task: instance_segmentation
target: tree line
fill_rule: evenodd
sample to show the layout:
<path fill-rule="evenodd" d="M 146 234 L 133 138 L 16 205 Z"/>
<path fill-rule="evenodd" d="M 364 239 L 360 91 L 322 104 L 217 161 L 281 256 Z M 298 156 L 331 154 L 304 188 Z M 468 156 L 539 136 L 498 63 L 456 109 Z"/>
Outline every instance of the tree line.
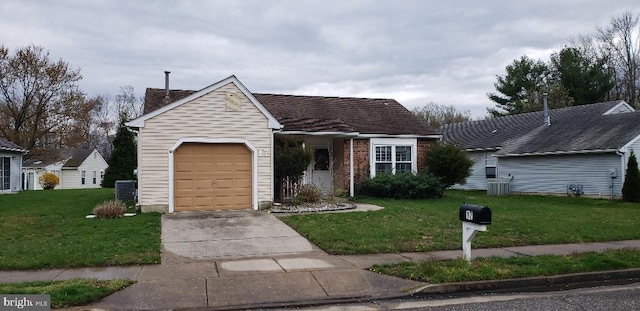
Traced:
<path fill-rule="evenodd" d="M 38 157 L 41 161 L 55 155 L 55 150 L 64 149 L 97 148 L 107 159 L 112 152 L 112 142 L 118 125 L 141 114 L 143 99 L 136 97 L 133 86 L 122 86 L 116 96 L 105 94 L 89 96 L 80 89 L 79 82 L 82 78 L 80 71 L 61 59 L 56 60 L 42 47 L 33 45 L 17 48 L 12 54 L 7 47 L 0 45 L 0 136 L 29 150 L 27 157 Z"/>
<path fill-rule="evenodd" d="M 549 108 L 557 108 L 620 99 L 625 101 L 636 108 L 640 108 L 640 77 L 638 76 L 640 64 L 640 15 L 627 12 L 612 19 L 607 27 L 596 27 L 595 33 L 579 36 L 571 40 L 564 48 L 552 54 L 549 61 L 536 60 L 525 55 L 506 66 L 506 75 L 498 76 L 495 84 L 496 92 L 487 94 L 490 99 L 496 103 L 495 108 L 488 108 L 488 114 L 493 117 L 542 110 L 541 98 L 544 93 L 548 94 Z"/>
<path fill-rule="evenodd" d="M 486 95 L 495 103 L 495 107 L 487 109 L 489 118 L 542 110 L 542 95 L 547 94 L 550 109 L 621 99 L 636 108 L 640 108 L 640 14 L 625 12 L 620 16 L 611 18 L 610 23 L 605 27 L 596 27 L 594 33 L 578 36 L 572 39 L 559 51 L 552 53 L 548 62 L 523 55 L 505 67 L 505 75 L 496 75 L 495 91 Z M 472 117 L 469 110 L 458 110 L 455 106 L 431 103 L 415 108 L 411 111 L 435 130 L 443 124 L 471 121 Z"/>

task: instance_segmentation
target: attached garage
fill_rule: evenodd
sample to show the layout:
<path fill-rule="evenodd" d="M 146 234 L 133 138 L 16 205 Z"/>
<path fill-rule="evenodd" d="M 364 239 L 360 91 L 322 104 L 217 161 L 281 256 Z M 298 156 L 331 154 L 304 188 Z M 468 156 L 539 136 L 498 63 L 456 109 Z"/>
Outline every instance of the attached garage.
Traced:
<path fill-rule="evenodd" d="M 252 208 L 252 196 L 253 192 L 252 181 L 252 152 L 244 144 L 236 143 L 182 143 L 174 152 L 174 211 L 215 210 L 247 209 Z"/>
<path fill-rule="evenodd" d="M 256 210 L 270 205 L 273 200 L 273 139 L 275 131 L 280 131 L 283 127 L 233 75 L 196 92 L 161 93 L 159 97 L 147 92 L 144 103 L 155 103 L 161 106 L 126 124 L 137 132 L 138 146 L 138 203 L 142 212 L 168 212 L 252 209 Z M 174 99 L 173 94 L 179 94 L 179 98 Z"/>

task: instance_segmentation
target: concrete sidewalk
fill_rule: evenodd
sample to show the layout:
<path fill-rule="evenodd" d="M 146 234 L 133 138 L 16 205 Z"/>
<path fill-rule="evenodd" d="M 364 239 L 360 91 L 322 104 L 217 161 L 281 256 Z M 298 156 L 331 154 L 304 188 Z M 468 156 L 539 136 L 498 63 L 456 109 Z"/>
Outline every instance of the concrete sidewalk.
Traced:
<path fill-rule="evenodd" d="M 327 303 L 344 301 L 378 299 L 403 296 L 419 291 L 435 292 L 425 284 L 391 277 L 364 270 L 374 264 L 401 262 L 413 262 L 422 260 L 460 258 L 461 251 L 439 251 L 419 253 L 382 254 L 349 256 L 332 256 L 320 251 L 274 256 L 237 259 L 197 260 L 186 258 L 167 252 L 163 253 L 163 264 L 150 266 L 62 269 L 34 271 L 0 271 L 0 283 L 40 280 L 59 280 L 77 278 L 118 279 L 134 279 L 137 283 L 85 308 L 75 308 L 80 310 L 93 308 L 111 310 L 197 308 L 222 309 L 244 309 L 252 307 L 295 305 L 306 305 L 312 303 Z M 599 252 L 609 249 L 640 248 L 640 240 L 575 244 L 529 246 L 485 249 L 474 249 L 471 254 L 475 257 L 498 256 L 502 257 L 529 256 L 546 254 L 563 255 L 586 252 Z"/>

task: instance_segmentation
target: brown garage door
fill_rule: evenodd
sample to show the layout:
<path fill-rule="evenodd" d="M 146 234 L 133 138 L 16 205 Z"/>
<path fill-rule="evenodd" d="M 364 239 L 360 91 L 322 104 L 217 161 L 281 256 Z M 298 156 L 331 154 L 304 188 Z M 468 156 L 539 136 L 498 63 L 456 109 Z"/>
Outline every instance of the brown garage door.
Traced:
<path fill-rule="evenodd" d="M 250 150 L 242 144 L 217 144 L 195 143 L 183 143 L 174 153 L 174 211 L 203 210 L 246 209 L 252 207 L 252 155 Z"/>

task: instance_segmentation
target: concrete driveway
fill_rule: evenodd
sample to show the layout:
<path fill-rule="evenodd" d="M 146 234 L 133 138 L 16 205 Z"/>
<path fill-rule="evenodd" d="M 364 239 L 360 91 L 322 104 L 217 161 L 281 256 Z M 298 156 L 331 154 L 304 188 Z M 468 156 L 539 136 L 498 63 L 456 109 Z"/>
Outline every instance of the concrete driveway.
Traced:
<path fill-rule="evenodd" d="M 163 258 L 176 256 L 198 260 L 209 260 L 232 259 L 255 257 L 267 257 L 300 254 L 317 251 L 322 251 L 270 213 L 260 211 L 244 210 L 242 211 L 186 212 L 162 215 L 162 242 L 164 249 Z"/>

